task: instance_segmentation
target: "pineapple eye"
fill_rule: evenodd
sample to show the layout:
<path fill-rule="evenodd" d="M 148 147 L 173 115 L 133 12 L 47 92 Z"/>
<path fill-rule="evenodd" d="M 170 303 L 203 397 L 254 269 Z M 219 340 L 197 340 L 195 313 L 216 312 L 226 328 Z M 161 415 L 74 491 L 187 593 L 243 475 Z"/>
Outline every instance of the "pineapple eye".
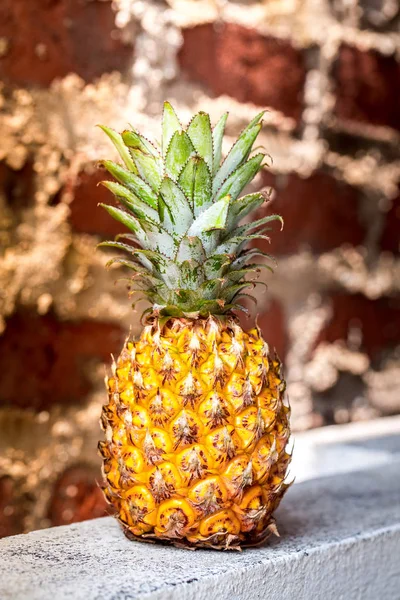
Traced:
<path fill-rule="evenodd" d="M 224 537 L 226 533 L 237 535 L 240 531 L 240 523 L 232 510 L 223 510 L 205 519 L 202 522 L 199 530 L 200 534 L 206 538 L 216 535 L 222 534 Z"/>
<path fill-rule="evenodd" d="M 163 502 L 159 507 L 157 519 L 157 531 L 162 535 L 166 535 L 175 538 L 183 537 L 184 531 L 189 529 L 193 525 L 195 518 L 195 514 L 189 503 L 185 500 L 177 499 L 173 499 Z"/>

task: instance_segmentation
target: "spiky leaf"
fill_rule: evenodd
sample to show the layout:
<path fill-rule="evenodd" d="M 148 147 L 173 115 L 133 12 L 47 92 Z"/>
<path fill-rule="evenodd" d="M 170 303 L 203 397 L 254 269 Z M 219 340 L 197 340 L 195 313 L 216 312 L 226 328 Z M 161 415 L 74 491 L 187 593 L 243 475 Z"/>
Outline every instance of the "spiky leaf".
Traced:
<path fill-rule="evenodd" d="M 224 113 L 221 117 L 218 122 L 214 127 L 212 136 L 213 138 L 213 177 L 220 167 L 221 158 L 222 154 L 222 146 L 223 136 L 228 115 L 228 113 Z"/>
<path fill-rule="evenodd" d="M 227 287 L 221 291 L 221 297 L 228 302 L 232 302 L 239 293 L 243 290 L 247 288 L 254 288 L 255 286 L 254 282 L 242 282 L 244 283 L 235 284 Z"/>
<path fill-rule="evenodd" d="M 212 203 L 211 187 L 212 189 L 211 176 L 209 170 L 203 159 L 197 156 L 191 156 L 188 160 L 179 177 L 179 184 L 193 207 L 194 215 L 197 216 L 203 211 L 207 209 Z"/>
<path fill-rule="evenodd" d="M 179 284 L 181 288 L 187 288 L 191 290 L 198 290 L 204 281 L 204 273 L 203 269 L 201 265 L 195 261 L 191 260 L 186 260 L 181 263 L 179 267 L 180 273 L 180 277 Z"/>
<path fill-rule="evenodd" d="M 178 118 L 173 108 L 168 101 L 164 102 L 164 106 L 162 122 L 162 152 L 163 156 L 165 156 L 172 138 L 175 132 L 180 131 L 182 127 Z"/>
<path fill-rule="evenodd" d="M 159 213 L 161 222 L 166 229 L 171 233 L 179 237 L 186 233 L 193 220 L 193 213 L 186 197 L 178 185 L 168 177 L 165 177 L 161 184 L 159 192 Z"/>
<path fill-rule="evenodd" d="M 195 115 L 188 126 L 187 133 L 197 153 L 205 162 L 211 174 L 213 169 L 213 146 L 211 126 L 209 115 L 203 112 L 201 112 Z"/>
<path fill-rule="evenodd" d="M 138 149 L 147 154 L 153 156 L 159 166 L 161 166 L 161 158 L 157 150 L 152 143 L 143 136 L 133 130 L 126 130 L 122 132 L 122 138 L 127 147 L 131 149 Z"/>
<path fill-rule="evenodd" d="M 176 250 L 176 245 L 172 236 L 160 226 L 149 222 L 141 222 L 141 226 L 146 234 L 148 241 L 144 247 L 162 254 L 169 258 L 173 258 Z"/>
<path fill-rule="evenodd" d="M 251 212 L 262 206 L 266 199 L 265 193 L 261 192 L 256 192 L 258 193 L 249 194 L 234 201 L 230 204 L 227 222 L 227 230 L 230 231 L 245 217 Z"/>
<path fill-rule="evenodd" d="M 120 266 L 124 266 L 134 271 L 134 272 L 139 273 L 145 275 L 149 275 L 148 271 L 145 267 L 141 266 L 140 267 L 137 263 L 118 257 L 117 257 L 110 259 L 106 264 L 107 269 L 113 265 L 117 264 Z"/>
<path fill-rule="evenodd" d="M 132 159 L 128 149 L 125 144 L 121 135 L 112 129 L 107 127 L 103 125 L 98 125 L 110 139 L 113 143 L 126 166 L 132 173 L 137 173 L 137 169 Z"/>
<path fill-rule="evenodd" d="M 255 176 L 259 172 L 264 155 L 262 154 L 258 154 L 235 170 L 224 183 L 221 187 L 216 196 L 216 200 L 218 200 L 229 193 L 233 201 L 237 199 L 239 195 L 244 188 Z"/>
<path fill-rule="evenodd" d="M 129 229 L 134 233 L 137 240 L 141 245 L 145 246 L 149 241 L 138 220 L 132 215 L 118 208 L 111 206 L 100 203 L 102 204 L 98 204 L 107 211 L 113 218 L 121 223 Z"/>
<path fill-rule="evenodd" d="M 133 255 L 134 252 L 136 248 L 133 246 L 116 241 L 104 241 L 97 244 L 97 247 L 106 247 L 115 248 L 126 252 L 132 255 Z"/>
<path fill-rule="evenodd" d="M 213 195 L 217 192 L 223 183 L 236 168 L 246 161 L 248 157 L 255 140 L 259 133 L 262 125 L 259 123 L 251 127 L 246 128 L 239 137 L 231 149 L 215 176 L 213 184 Z"/>
<path fill-rule="evenodd" d="M 166 154 L 165 161 L 165 166 L 166 172 L 172 179 L 176 180 L 188 159 L 194 152 L 194 148 L 190 139 L 185 131 L 176 131 L 173 135 Z"/>
<path fill-rule="evenodd" d="M 198 237 L 190 236 L 186 236 L 181 241 L 177 251 L 176 260 L 179 264 L 185 261 L 194 261 L 201 264 L 206 260 L 206 257 L 204 249 L 200 240 Z"/>
<path fill-rule="evenodd" d="M 157 197 L 149 185 L 137 175 L 128 171 L 118 164 L 111 161 L 106 160 L 101 162 L 101 163 L 107 170 L 111 174 L 123 185 L 124 185 L 138 197 L 143 201 L 153 208 L 157 208 Z"/>
<path fill-rule="evenodd" d="M 189 229 L 187 234 L 190 236 L 197 236 L 201 238 L 204 233 L 213 230 L 223 229 L 225 227 L 230 201 L 230 196 L 228 195 L 209 207 L 209 208 L 198 216 Z"/>
<path fill-rule="evenodd" d="M 223 254 L 215 254 L 211 256 L 205 261 L 204 266 L 204 271 L 206 275 L 207 279 L 214 279 L 218 277 L 222 277 L 224 273 L 230 265 L 232 259 L 229 254 L 225 253 Z"/>
<path fill-rule="evenodd" d="M 283 227 L 283 218 L 279 215 L 269 215 L 252 222 L 247 223 L 235 229 L 229 233 L 227 237 L 234 236 L 240 236 L 247 235 L 251 231 L 256 229 L 273 221 L 279 220 L 281 223 L 281 230 Z M 256 233 L 260 233 L 271 230 L 271 227 L 264 227 Z"/>
<path fill-rule="evenodd" d="M 135 271 L 129 283 L 132 291 L 144 291 L 163 323 L 171 316 L 194 318 L 246 309 L 240 305 L 240 300 L 247 296 L 245 289 L 258 283 L 257 276 L 262 268 L 271 268 L 265 263 L 249 262 L 256 254 L 271 258 L 255 248 L 245 249 L 252 240 L 269 239 L 264 233 L 271 221 L 279 219 L 277 215 L 264 216 L 252 223 L 239 224 L 241 220 L 266 200 L 265 193 L 252 194 L 239 198 L 240 193 L 261 167 L 263 154 L 249 158 L 254 141 L 261 127 L 262 112 L 256 116 L 242 133 L 221 165 L 222 139 L 227 115 L 223 115 L 212 132 L 208 115 L 201 113 L 194 116 L 185 132 L 169 102 L 165 103 L 162 128 L 162 148 L 161 152 L 148 140 L 132 129 L 125 131 L 120 135 L 109 135 L 116 143 L 128 169 L 111 161 L 104 161 L 104 165 L 119 183 L 105 183 L 128 211 L 110 206 L 103 206 L 113 216 L 132 231 L 116 237 L 116 241 L 102 244 L 128 253 L 130 259 L 118 258 L 110 260 Z M 128 240 L 132 245 L 119 242 L 120 237 Z"/>
<path fill-rule="evenodd" d="M 152 155 L 138 148 L 132 148 L 131 153 L 140 176 L 152 189 L 153 191 L 157 192 L 161 182 L 161 173 L 159 168 L 157 162 Z"/>
<path fill-rule="evenodd" d="M 141 200 L 132 192 L 124 186 L 118 183 L 109 181 L 103 181 L 102 184 L 114 194 L 122 203 L 130 211 L 137 217 L 143 219 L 149 219 L 154 222 L 158 222 L 159 220 L 158 212 L 146 203 Z"/>
<path fill-rule="evenodd" d="M 179 283 L 180 271 L 176 263 L 159 252 L 148 250 L 136 249 L 133 254 L 142 258 L 146 258 L 151 264 L 155 272 L 166 284 L 170 288 L 176 287 Z"/>

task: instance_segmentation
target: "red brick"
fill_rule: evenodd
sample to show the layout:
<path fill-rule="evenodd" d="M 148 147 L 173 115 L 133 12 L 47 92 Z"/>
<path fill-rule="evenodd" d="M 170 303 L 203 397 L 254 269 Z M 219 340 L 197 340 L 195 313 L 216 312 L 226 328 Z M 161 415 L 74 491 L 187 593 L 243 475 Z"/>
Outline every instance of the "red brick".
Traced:
<path fill-rule="evenodd" d="M 332 343 L 338 340 L 347 340 L 350 329 L 360 329 L 362 336 L 361 349 L 366 351 L 370 357 L 374 358 L 387 348 L 395 347 L 400 341 L 400 298 L 383 298 L 376 300 L 371 300 L 360 294 L 349 295 L 339 293 L 331 296 L 332 317 L 321 333 L 317 343 L 324 341 Z"/>
<path fill-rule="evenodd" d="M 2 375 L 0 382 L 0 405 L 8 405 L 43 410 L 57 403 L 67 404 L 80 403 L 91 390 L 91 383 L 87 373 L 88 364 L 92 361 L 110 362 L 110 353 L 118 352 L 123 341 L 123 331 L 115 324 L 86 320 L 75 322 L 61 322 L 54 315 L 38 316 L 33 313 L 21 311 L 8 318 L 6 330 L 0 338 L 0 371 Z"/>
<path fill-rule="evenodd" d="M 108 513 L 108 506 L 101 490 L 97 483 L 97 474 L 91 467 L 84 465 L 78 465 L 67 469 L 61 476 L 54 487 L 53 494 L 49 507 L 48 516 L 53 526 L 64 525 L 104 516 Z"/>
<path fill-rule="evenodd" d="M 277 224 L 271 232 L 271 244 L 257 242 L 263 249 L 276 255 L 294 253 L 303 248 L 307 248 L 317 253 L 330 250 L 345 243 L 355 245 L 362 244 L 365 233 L 358 216 L 359 195 L 358 191 L 346 184 L 340 182 L 327 173 L 317 172 L 305 180 L 294 173 L 287 175 L 275 176 L 264 170 L 263 175 L 263 185 L 272 186 L 275 190 L 275 201 L 260 211 L 258 217 L 272 212 L 282 215 L 284 222 L 284 227 L 281 233 Z"/>
<path fill-rule="evenodd" d="M 98 203 L 114 204 L 114 198 L 110 191 L 103 186 L 98 185 L 101 181 L 112 178 L 102 169 L 89 169 L 80 173 L 76 181 L 70 183 L 70 190 L 73 197 L 70 207 L 70 215 L 69 220 L 74 231 L 80 233 L 98 234 L 104 237 L 113 237 L 124 230 L 123 226 L 112 218 L 103 208 L 98 206 Z"/>
<path fill-rule="evenodd" d="M 365 51 L 346 45 L 342 45 L 334 71 L 337 87 L 337 98 L 335 112 L 339 118 L 383 126 L 388 126 L 400 131 L 400 113 L 399 108 L 400 86 L 400 65 L 393 56 L 384 56 L 373 50 Z"/>
<path fill-rule="evenodd" d="M 399 196 L 393 200 L 392 206 L 385 216 L 385 222 L 380 243 L 380 247 L 382 250 L 391 252 L 394 254 L 400 254 L 400 196 Z"/>
<path fill-rule="evenodd" d="M 179 54 L 179 61 L 182 69 L 189 79 L 198 81 L 208 86 L 212 93 L 219 95 L 226 94 L 235 98 L 241 102 L 251 102 L 263 106 L 270 106 L 299 121 L 302 110 L 302 99 L 305 76 L 305 68 L 302 54 L 287 41 L 261 35 L 255 30 L 231 23 L 221 25 L 205 24 L 183 30 L 183 44 Z"/>
<path fill-rule="evenodd" d="M 18 534 L 23 532 L 23 520 L 26 515 L 26 510 L 21 503 L 16 502 L 15 485 L 11 477 L 4 475 L 0 477 L 0 538 Z"/>
<path fill-rule="evenodd" d="M 0 76 L 7 82 L 19 85 L 35 84 L 48 86 L 55 77 L 62 77 L 74 71 L 86 81 L 90 81 L 104 73 L 114 70 L 124 70 L 131 60 L 132 50 L 111 34 L 115 28 L 111 1 L 60 0 L 3 0 L 0 9 L 0 36 L 6 39 L 9 45 L 8 50 L 0 60 Z"/>

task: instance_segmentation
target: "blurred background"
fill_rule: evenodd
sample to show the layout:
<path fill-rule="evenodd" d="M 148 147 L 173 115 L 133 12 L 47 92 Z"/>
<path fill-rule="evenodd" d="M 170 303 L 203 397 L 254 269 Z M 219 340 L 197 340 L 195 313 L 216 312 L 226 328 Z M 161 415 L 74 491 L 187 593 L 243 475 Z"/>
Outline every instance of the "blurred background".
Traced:
<path fill-rule="evenodd" d="M 400 9 L 398 0 L 77 0 L 1 0 L 0 9 L 0 377 L 0 537 L 99 516 L 107 510 L 97 483 L 100 477 L 96 445 L 101 434 L 98 423 L 101 405 L 105 400 L 103 379 L 111 351 L 117 353 L 128 327 L 139 332 L 139 312 L 133 314 L 123 286 L 114 284 L 118 273 L 105 271 L 106 253 L 94 249 L 99 240 L 115 235 L 120 229 L 96 204 L 109 199 L 106 189 L 95 185 L 106 176 L 96 166 L 97 159 L 114 155 L 110 143 L 95 125 L 100 122 L 121 130 L 129 123 L 158 140 L 163 99 L 171 100 L 184 122 L 199 108 L 210 113 L 214 124 L 222 112 L 230 111 L 224 150 L 257 111 L 268 106 L 261 142 L 273 158 L 272 168 L 259 175 L 252 188 L 275 187 L 273 211 L 284 215 L 285 232 L 276 231 L 269 251 L 279 259 L 279 269 L 268 281 L 269 291 L 259 292 L 258 323 L 285 363 L 295 431 L 400 413 L 400 149 Z"/>

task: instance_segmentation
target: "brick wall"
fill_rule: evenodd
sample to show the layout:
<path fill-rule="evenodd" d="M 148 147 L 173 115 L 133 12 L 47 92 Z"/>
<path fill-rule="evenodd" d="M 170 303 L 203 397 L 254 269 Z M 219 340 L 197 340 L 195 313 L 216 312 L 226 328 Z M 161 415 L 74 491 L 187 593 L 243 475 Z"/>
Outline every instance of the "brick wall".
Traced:
<path fill-rule="evenodd" d="M 117 273 L 104 271 L 105 255 L 93 250 L 97 241 L 119 230 L 96 205 L 108 192 L 96 184 L 105 176 L 96 167 L 97 160 L 113 151 L 95 125 L 101 121 L 119 129 L 129 122 L 157 138 L 162 101 L 169 98 L 185 120 L 198 108 L 210 112 L 214 122 L 221 112 L 230 111 L 225 152 L 235 136 L 260 107 L 269 109 L 260 142 L 274 159 L 271 168 L 259 175 L 252 188 L 274 187 L 274 210 L 285 218 L 284 233 L 275 232 L 268 250 L 278 258 L 279 268 L 258 297 L 258 321 L 267 339 L 284 357 L 295 430 L 399 412 L 400 348 L 400 151 L 400 69 L 399 6 L 393 1 L 345 0 L 270 0 L 249 2 L 125 0 L 60 0 L 42 1 L 6 0 L 0 9 L 1 138 L 0 143 L 0 371 L 0 537 L 35 528 L 61 524 L 105 514 L 105 506 L 98 489 L 99 465 L 96 450 L 100 406 L 104 399 L 104 364 L 111 352 L 117 352 L 127 328 L 139 331 L 138 313 L 132 313 L 123 286 L 113 284 Z"/>

